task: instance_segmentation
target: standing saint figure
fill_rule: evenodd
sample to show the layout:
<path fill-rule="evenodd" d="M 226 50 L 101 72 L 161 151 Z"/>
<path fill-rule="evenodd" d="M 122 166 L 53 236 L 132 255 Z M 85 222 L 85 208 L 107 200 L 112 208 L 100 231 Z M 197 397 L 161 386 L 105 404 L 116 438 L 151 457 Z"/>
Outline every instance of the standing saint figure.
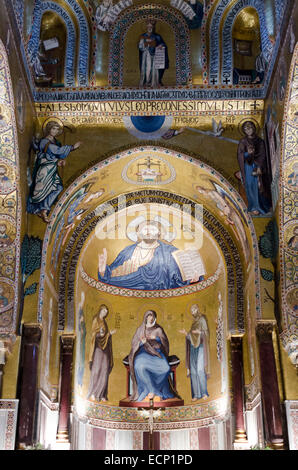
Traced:
<path fill-rule="evenodd" d="M 191 380 L 191 386 L 192 402 L 202 398 L 206 399 L 209 395 L 207 389 L 207 379 L 210 374 L 210 362 L 209 339 L 209 330 L 206 316 L 200 313 L 198 305 L 194 304 L 191 308 L 191 312 L 193 320 L 189 333 L 184 329 L 178 331 L 186 336 L 186 361 L 187 375 Z"/>
<path fill-rule="evenodd" d="M 145 312 L 142 324 L 137 329 L 133 337 L 129 357 L 129 364 L 132 383 L 132 393 L 130 397 L 130 401 L 143 401 L 147 396 L 150 400 L 157 396 L 164 400 L 178 396 L 173 387 L 170 375 L 170 367 L 168 362 L 169 350 L 169 341 L 162 327 L 156 323 L 156 311 L 149 310 Z"/>
<path fill-rule="evenodd" d="M 155 33 L 155 21 L 151 20 L 147 20 L 147 31 L 140 36 L 138 44 L 139 52 L 140 80 L 139 87 L 149 86 L 153 88 L 163 85 L 162 80 L 165 71 L 169 66 L 168 49 L 161 35 Z M 164 58 L 163 63 L 158 64 L 157 59 L 158 52 L 163 53 Z"/>
<path fill-rule="evenodd" d="M 47 58 L 45 53 L 43 50 L 43 45 L 41 40 L 40 39 L 38 50 L 31 55 L 30 60 L 31 66 L 32 66 L 36 82 L 37 81 L 42 81 L 49 82 L 53 79 L 49 75 L 48 77 L 42 65 L 41 60 Z"/>
<path fill-rule="evenodd" d="M 102 31 L 108 31 L 113 21 L 113 14 L 112 16 L 113 8 L 113 0 L 103 0 L 100 5 L 96 8 L 95 16 L 95 20 L 97 28 Z"/>
<path fill-rule="evenodd" d="M 111 330 L 110 332 L 106 322 L 106 318 L 109 312 L 106 305 L 102 304 L 99 309 L 99 312 L 95 316 L 92 323 L 91 340 L 89 359 L 89 367 L 91 372 L 89 388 L 87 397 L 97 401 L 104 401 L 108 400 L 108 384 L 109 376 L 113 367 L 112 336 L 117 330 Z"/>
<path fill-rule="evenodd" d="M 239 141 L 237 156 L 240 169 L 242 182 L 245 188 L 248 204 L 248 211 L 254 215 L 265 214 L 269 212 L 271 205 L 270 186 L 267 169 L 266 153 L 264 140 L 257 136 L 255 124 L 251 121 L 245 121 L 242 126 L 242 130 L 245 136 Z"/>
<path fill-rule="evenodd" d="M 44 222 L 49 222 L 48 214 L 52 206 L 56 201 L 63 188 L 63 184 L 58 172 L 58 166 L 65 166 L 65 160 L 71 151 L 76 150 L 82 143 L 78 142 L 73 145 L 63 145 L 55 138 L 62 133 L 62 127 L 55 121 L 49 121 L 45 127 L 44 136 L 41 140 L 33 142 L 33 146 L 37 154 L 32 177 L 32 181 L 27 202 L 27 212 L 40 216 Z"/>

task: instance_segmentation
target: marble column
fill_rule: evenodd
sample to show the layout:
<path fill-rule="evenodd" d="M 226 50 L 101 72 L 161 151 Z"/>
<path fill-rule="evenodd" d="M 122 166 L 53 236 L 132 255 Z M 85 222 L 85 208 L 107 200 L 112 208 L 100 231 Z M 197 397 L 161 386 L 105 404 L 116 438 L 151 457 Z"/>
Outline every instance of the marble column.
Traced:
<path fill-rule="evenodd" d="M 59 416 L 57 436 L 57 442 L 64 443 L 69 443 L 69 417 L 71 406 L 71 397 L 72 375 L 73 348 L 74 346 L 74 335 L 65 335 L 67 334 L 61 336 L 61 366 L 60 389 L 60 399 Z"/>
<path fill-rule="evenodd" d="M 35 418 L 37 391 L 38 360 L 39 352 L 39 346 L 42 332 L 40 324 L 23 324 L 22 331 L 22 342 L 21 353 L 20 376 L 19 401 L 19 412 L 17 432 L 17 441 L 19 448 L 27 446 L 33 445 L 34 441 L 35 423 Z"/>
<path fill-rule="evenodd" d="M 274 350 L 272 336 L 274 326 L 272 322 L 260 322 L 257 326 L 257 335 L 259 347 L 260 370 L 262 389 L 262 396 L 264 412 L 266 438 L 269 445 L 275 449 L 284 449 L 284 444 L 282 414 L 277 375 Z"/>
<path fill-rule="evenodd" d="M 231 354 L 232 376 L 233 405 L 233 409 L 235 420 L 235 432 L 234 443 L 247 443 L 247 437 L 245 428 L 244 411 L 244 390 L 243 363 L 242 340 L 242 336 L 235 336 L 231 338 Z"/>

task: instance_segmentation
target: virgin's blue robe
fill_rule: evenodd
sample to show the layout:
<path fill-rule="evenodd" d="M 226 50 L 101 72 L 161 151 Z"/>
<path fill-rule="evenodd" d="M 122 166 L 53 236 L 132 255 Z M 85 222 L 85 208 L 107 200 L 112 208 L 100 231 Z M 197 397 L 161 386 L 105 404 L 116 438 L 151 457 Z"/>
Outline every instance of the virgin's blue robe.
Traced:
<path fill-rule="evenodd" d="M 248 202 L 248 211 L 250 212 L 257 211 L 262 214 L 266 214 L 270 209 L 270 205 L 259 190 L 259 183 L 258 176 L 252 174 L 257 171 L 257 166 L 255 163 L 247 164 L 245 160 L 249 158 L 249 154 L 245 151 L 244 156 L 245 186 L 246 194 Z"/>
<path fill-rule="evenodd" d="M 141 343 L 140 347 L 134 361 L 134 369 L 137 385 L 139 395 L 136 401 L 141 401 L 145 399 L 148 394 L 152 393 L 157 396 L 160 396 L 163 401 L 169 398 L 173 398 L 175 395 L 170 389 L 168 378 L 170 373 L 170 367 L 166 358 L 161 349 L 157 349 L 161 357 L 154 356 L 147 352 Z M 158 336 L 155 341 L 162 342 Z"/>
<path fill-rule="evenodd" d="M 112 271 L 116 268 L 123 265 L 123 263 L 131 258 L 138 242 L 123 249 L 116 258 L 111 265 L 106 267 L 106 270 L 103 276 L 98 272 L 98 279 L 103 282 L 111 285 L 126 288 L 145 290 L 157 290 L 175 288 L 189 284 L 189 281 L 183 281 L 181 275 L 180 270 L 172 254 L 177 248 L 158 240 L 159 246 L 155 249 L 153 257 L 150 262 L 145 265 L 139 267 L 135 272 L 125 275 L 112 277 Z"/>
<path fill-rule="evenodd" d="M 265 214 L 270 210 L 271 202 L 271 198 L 270 185 L 267 167 L 266 153 L 264 140 L 259 137 L 256 134 L 251 137 L 247 137 L 247 136 L 240 140 L 238 147 L 237 154 L 238 161 L 241 173 L 241 178 L 245 188 L 249 212 L 257 211 L 261 214 Z M 249 146 L 254 147 L 254 152 L 250 155 L 248 151 Z M 261 170 L 261 175 L 255 175 L 257 168 Z"/>

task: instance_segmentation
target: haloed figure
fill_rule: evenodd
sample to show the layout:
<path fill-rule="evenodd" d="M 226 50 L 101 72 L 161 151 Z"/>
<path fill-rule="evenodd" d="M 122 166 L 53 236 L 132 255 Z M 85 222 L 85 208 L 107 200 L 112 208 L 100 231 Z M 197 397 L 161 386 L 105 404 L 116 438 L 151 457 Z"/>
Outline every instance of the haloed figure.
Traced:
<path fill-rule="evenodd" d="M 191 386 L 192 400 L 195 401 L 202 398 L 204 399 L 209 396 L 207 389 L 207 379 L 210 373 L 209 346 L 209 331 L 206 316 L 200 313 L 198 305 L 194 304 L 191 308 L 191 312 L 193 320 L 189 333 L 185 330 L 180 330 L 180 333 L 184 334 L 186 338 L 186 360 L 187 376 L 190 376 L 191 382 Z"/>
<path fill-rule="evenodd" d="M 140 36 L 138 45 L 139 51 L 140 81 L 140 87 L 149 86 L 154 88 L 163 85 L 162 80 L 165 69 L 169 69 L 169 60 L 167 47 L 161 35 L 155 33 L 155 20 L 147 20 L 146 30 L 147 31 Z M 164 59 L 162 64 L 157 64 L 157 55 L 158 51 L 162 53 Z"/>
<path fill-rule="evenodd" d="M 108 326 L 106 322 L 106 318 L 109 312 L 106 305 L 101 305 L 98 314 L 94 317 L 92 325 L 91 340 L 89 359 L 89 365 L 91 373 L 88 393 L 87 397 L 97 401 L 106 401 L 108 398 L 108 384 L 109 376 L 113 367 L 112 336 L 117 330 L 113 330 L 109 331 Z"/>
<path fill-rule="evenodd" d="M 33 171 L 32 182 L 27 203 L 27 212 L 40 216 L 44 222 L 49 222 L 48 215 L 52 206 L 56 201 L 63 188 L 63 184 L 58 172 L 58 166 L 65 166 L 65 160 L 68 156 L 70 152 L 76 150 L 82 143 L 78 142 L 73 145 L 63 145 L 55 138 L 62 133 L 62 127 L 55 121 L 51 121 L 46 125 L 44 136 L 39 142 L 34 142 L 34 150 L 38 153 Z"/>
<path fill-rule="evenodd" d="M 241 139 L 238 146 L 238 161 L 241 173 L 242 182 L 245 188 L 248 204 L 248 211 L 253 215 L 266 214 L 270 209 L 271 203 L 270 186 L 267 169 L 265 145 L 264 140 L 257 136 L 255 124 L 251 121 L 245 121 L 242 128 L 245 137 Z"/>
<path fill-rule="evenodd" d="M 150 399 L 156 396 L 163 400 L 177 396 L 177 393 L 174 391 L 170 376 L 170 367 L 168 362 L 169 346 L 168 339 L 162 327 L 156 323 L 156 312 L 152 310 L 148 310 L 145 314 L 142 323 L 136 332 L 132 340 L 131 350 L 129 356 L 129 363 L 132 382 L 132 390 L 131 401 L 142 401 L 147 397 Z"/>

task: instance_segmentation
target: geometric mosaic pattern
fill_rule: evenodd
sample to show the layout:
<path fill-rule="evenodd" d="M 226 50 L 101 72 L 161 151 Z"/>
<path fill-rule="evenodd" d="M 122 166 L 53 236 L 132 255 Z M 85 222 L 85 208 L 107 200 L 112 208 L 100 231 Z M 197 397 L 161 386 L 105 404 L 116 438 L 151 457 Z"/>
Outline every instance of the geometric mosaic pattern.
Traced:
<path fill-rule="evenodd" d="M 6 333 L 13 332 L 18 310 L 19 253 L 20 249 L 20 216 L 21 206 L 19 192 L 19 155 L 13 93 L 7 56 L 5 48 L 0 40 L 0 333 Z M 19 116 L 22 118 L 22 98 L 16 108 Z"/>
<path fill-rule="evenodd" d="M 285 105 L 282 138 L 282 175 L 280 179 L 280 248 L 281 282 L 282 316 L 283 330 L 281 337 L 284 346 L 292 362 L 297 364 L 298 334 L 298 277 L 297 270 L 298 254 L 297 250 L 298 246 L 298 148 L 298 119 L 297 115 L 298 97 L 298 44 L 296 44 L 289 73 L 289 79 L 285 101 Z"/>

